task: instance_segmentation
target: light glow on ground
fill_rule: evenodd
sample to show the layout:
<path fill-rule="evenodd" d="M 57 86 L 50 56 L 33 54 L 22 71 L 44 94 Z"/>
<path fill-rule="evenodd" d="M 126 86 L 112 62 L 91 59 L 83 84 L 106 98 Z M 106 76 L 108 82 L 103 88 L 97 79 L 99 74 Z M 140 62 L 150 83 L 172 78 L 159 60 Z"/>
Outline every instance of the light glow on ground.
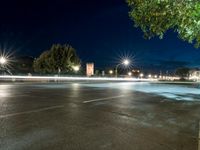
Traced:
<path fill-rule="evenodd" d="M 89 87 L 104 88 L 102 89 L 109 88 L 113 88 L 123 90 L 136 91 L 145 93 L 154 94 L 160 96 L 162 96 L 166 98 L 175 100 L 192 101 L 200 101 L 200 89 L 193 87 L 185 86 L 177 84 L 161 84 L 146 82 L 129 82 L 125 83 L 102 83 L 88 84 L 84 84 L 84 85 Z"/>

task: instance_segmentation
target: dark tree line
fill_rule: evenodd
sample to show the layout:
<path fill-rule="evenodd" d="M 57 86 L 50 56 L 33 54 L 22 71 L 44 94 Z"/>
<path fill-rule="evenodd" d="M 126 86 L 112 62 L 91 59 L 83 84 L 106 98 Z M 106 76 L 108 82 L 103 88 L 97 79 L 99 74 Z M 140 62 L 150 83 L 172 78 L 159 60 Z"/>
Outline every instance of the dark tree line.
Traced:
<path fill-rule="evenodd" d="M 34 71 L 38 73 L 56 73 L 60 72 L 65 73 L 69 72 L 73 70 L 73 66 L 80 66 L 80 60 L 77 54 L 76 55 L 76 50 L 70 45 L 65 45 L 55 44 L 50 48 L 51 49 L 44 52 L 36 59 L 34 61 L 33 68 L 34 66 Z"/>

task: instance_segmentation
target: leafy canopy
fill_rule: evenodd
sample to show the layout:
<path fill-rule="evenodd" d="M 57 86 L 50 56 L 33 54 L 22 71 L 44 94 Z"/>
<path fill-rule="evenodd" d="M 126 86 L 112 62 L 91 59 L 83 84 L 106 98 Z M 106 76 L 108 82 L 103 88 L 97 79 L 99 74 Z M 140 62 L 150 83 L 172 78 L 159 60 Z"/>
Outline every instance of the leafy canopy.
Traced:
<path fill-rule="evenodd" d="M 58 71 L 67 72 L 71 71 L 73 68 L 73 66 L 79 66 L 80 64 L 80 60 L 76 53 L 76 51 L 72 46 L 68 45 L 64 45 L 56 44 L 51 47 L 50 50 L 43 52 L 34 62 L 34 69 L 36 72 L 45 73 L 58 73 Z"/>
<path fill-rule="evenodd" d="M 140 27 L 144 33 L 144 37 L 149 39 L 155 36 L 159 36 L 162 40 L 164 34 L 167 30 L 172 29 L 176 32 L 178 32 L 178 34 L 179 38 L 190 43 L 193 43 L 196 47 L 200 47 L 200 1 L 198 0 L 127 0 L 127 2 L 131 9 L 129 13 L 130 17 L 134 22 L 135 23 L 135 27 Z"/>

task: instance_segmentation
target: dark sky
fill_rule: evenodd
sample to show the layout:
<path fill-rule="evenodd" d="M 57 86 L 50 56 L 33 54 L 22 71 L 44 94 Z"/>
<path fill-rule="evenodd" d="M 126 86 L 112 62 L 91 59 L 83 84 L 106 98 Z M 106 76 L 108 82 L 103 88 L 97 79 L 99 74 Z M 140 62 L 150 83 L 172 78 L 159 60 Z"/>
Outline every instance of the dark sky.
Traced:
<path fill-rule="evenodd" d="M 129 10 L 124 0 L 39 0 L 5 0 L 0 2 L 0 43 L 1 49 L 3 49 L 15 51 L 15 55 L 30 55 L 36 57 L 43 51 L 48 49 L 53 43 L 69 43 L 76 49 L 83 62 L 95 62 L 96 67 L 114 66 L 120 59 L 120 57 L 129 56 L 132 58 L 133 66 L 135 67 L 148 68 L 166 70 L 184 66 L 189 66 L 196 67 L 200 66 L 200 49 L 195 49 L 192 45 L 178 39 L 176 33 L 171 32 L 169 31 L 162 40 L 155 38 L 151 40 L 143 40 L 143 34 L 139 28 L 133 28 L 134 23 L 129 19 L 128 14 Z"/>

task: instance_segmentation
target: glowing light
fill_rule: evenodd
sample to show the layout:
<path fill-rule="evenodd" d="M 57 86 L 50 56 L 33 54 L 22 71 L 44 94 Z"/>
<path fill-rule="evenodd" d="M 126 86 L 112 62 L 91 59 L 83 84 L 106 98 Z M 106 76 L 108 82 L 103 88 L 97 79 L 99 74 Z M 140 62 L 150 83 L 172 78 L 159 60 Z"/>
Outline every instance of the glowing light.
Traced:
<path fill-rule="evenodd" d="M 152 76 L 153 75 L 149 74 L 148 77 L 151 78 Z"/>
<path fill-rule="evenodd" d="M 159 76 L 155 75 L 154 78 L 157 78 Z"/>
<path fill-rule="evenodd" d="M 123 61 L 124 66 L 125 65 L 129 65 L 130 61 L 126 59 Z"/>
<path fill-rule="evenodd" d="M 109 70 L 109 74 L 113 74 L 113 70 Z"/>
<path fill-rule="evenodd" d="M 124 59 L 120 64 L 116 65 L 115 72 L 116 70 L 116 76 L 117 78 L 117 74 L 118 70 L 117 72 L 119 66 L 122 65 L 128 66 L 130 63 L 131 62 L 127 59 Z"/>
<path fill-rule="evenodd" d="M 78 66 L 74 66 L 72 67 L 75 72 L 78 72 L 80 69 L 80 67 Z"/>
<path fill-rule="evenodd" d="M 6 63 L 7 62 L 6 58 L 2 56 L 0 59 L 0 64 L 2 64 L 2 65 Z"/>
<path fill-rule="evenodd" d="M 15 62 L 14 55 L 15 51 L 13 49 L 9 48 L 5 48 L 1 49 L 0 47 L 0 62 L 1 68 L 2 66 L 6 69 L 12 68 L 12 63 Z"/>
<path fill-rule="evenodd" d="M 143 77 L 145 75 L 142 73 L 141 72 L 140 77 Z"/>
<path fill-rule="evenodd" d="M 132 73 L 130 72 L 128 72 L 128 76 L 132 76 Z"/>

